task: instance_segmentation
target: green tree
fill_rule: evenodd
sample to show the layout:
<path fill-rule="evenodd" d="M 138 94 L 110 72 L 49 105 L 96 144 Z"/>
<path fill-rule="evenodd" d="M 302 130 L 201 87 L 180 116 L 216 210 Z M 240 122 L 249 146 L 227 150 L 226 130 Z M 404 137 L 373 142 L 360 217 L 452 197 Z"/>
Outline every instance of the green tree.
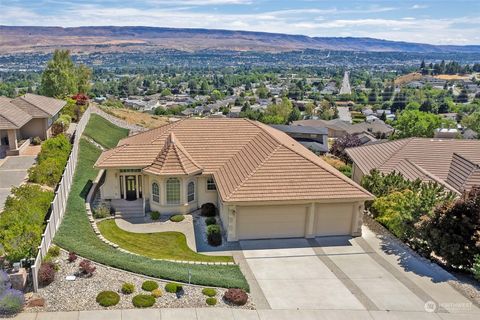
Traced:
<path fill-rule="evenodd" d="M 291 112 L 288 118 L 288 123 L 293 123 L 291 122 L 296 121 L 300 119 L 301 118 L 301 114 L 300 110 L 296 107 L 294 107 Z"/>
<path fill-rule="evenodd" d="M 91 87 L 91 82 L 90 84 L 92 74 L 92 70 L 86 66 L 82 64 L 81 64 L 76 68 L 77 86 L 77 92 L 85 94 L 89 92 Z"/>
<path fill-rule="evenodd" d="M 476 132 L 480 133 L 480 111 L 477 111 L 467 116 L 464 116 L 462 120 L 462 124 L 463 126 L 472 130 Z"/>
<path fill-rule="evenodd" d="M 168 96 L 172 95 L 172 93 L 170 89 L 166 88 L 161 91 L 161 96 Z"/>
<path fill-rule="evenodd" d="M 78 84 L 77 79 L 76 68 L 70 56 L 70 52 L 67 50 L 56 50 L 54 53 L 53 58 L 48 62 L 45 70 L 42 75 L 40 90 L 41 94 L 52 97 L 62 97 L 76 93 L 78 89 Z"/>
<path fill-rule="evenodd" d="M 284 97 L 280 103 L 274 103 L 269 105 L 265 111 L 265 115 L 264 120 L 265 123 L 284 124 L 288 122 L 289 116 L 293 109 L 292 102 L 288 98 Z"/>
<path fill-rule="evenodd" d="M 219 90 L 216 89 L 212 91 L 210 95 L 211 99 L 215 101 L 222 99 L 223 95 Z"/>
<path fill-rule="evenodd" d="M 397 119 L 394 123 L 395 132 L 394 137 L 396 138 L 419 137 L 433 137 L 435 129 L 440 127 L 442 123 L 441 117 L 437 115 L 416 110 L 405 110 L 399 114 Z"/>

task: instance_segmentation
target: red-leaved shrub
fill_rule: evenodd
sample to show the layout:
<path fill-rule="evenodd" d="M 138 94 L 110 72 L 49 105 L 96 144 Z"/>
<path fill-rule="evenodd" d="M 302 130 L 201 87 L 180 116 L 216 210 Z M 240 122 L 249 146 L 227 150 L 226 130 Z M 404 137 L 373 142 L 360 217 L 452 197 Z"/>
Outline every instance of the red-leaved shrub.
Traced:
<path fill-rule="evenodd" d="M 69 252 L 68 259 L 69 262 L 71 263 L 77 260 L 77 256 L 75 252 L 71 251 L 73 252 Z"/>
<path fill-rule="evenodd" d="M 51 262 L 43 262 L 40 267 L 38 273 L 38 278 L 41 285 L 47 285 L 53 282 L 55 278 L 55 267 L 53 263 Z"/>
<path fill-rule="evenodd" d="M 223 297 L 225 301 L 233 304 L 239 306 L 245 305 L 247 303 L 248 297 L 247 293 L 244 290 L 240 289 L 231 288 L 226 291 Z"/>
<path fill-rule="evenodd" d="M 85 259 L 81 261 L 79 265 L 80 273 L 86 277 L 91 277 L 96 269 L 96 267 L 92 265 L 91 261 L 86 259 Z"/>

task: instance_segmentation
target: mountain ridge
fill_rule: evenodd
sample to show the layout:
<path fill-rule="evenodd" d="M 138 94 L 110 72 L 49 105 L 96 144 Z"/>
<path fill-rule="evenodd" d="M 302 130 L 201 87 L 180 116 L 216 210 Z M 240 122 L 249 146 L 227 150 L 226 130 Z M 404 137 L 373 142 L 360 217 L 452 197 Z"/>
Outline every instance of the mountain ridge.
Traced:
<path fill-rule="evenodd" d="M 297 35 L 251 31 L 192 28 L 179 28 L 136 26 L 93 26 L 71 27 L 35 26 L 12 26 L 0 25 L 0 53 L 41 52 L 50 52 L 57 48 L 67 47 L 74 52 L 89 52 L 98 51 L 121 52 L 137 50 L 166 49 L 174 49 L 193 52 L 203 50 L 257 51 L 272 52 L 282 52 L 308 49 L 346 51 L 385 52 L 446 53 L 480 53 L 480 45 L 438 45 L 379 39 L 364 37 L 312 37 L 304 35 Z"/>

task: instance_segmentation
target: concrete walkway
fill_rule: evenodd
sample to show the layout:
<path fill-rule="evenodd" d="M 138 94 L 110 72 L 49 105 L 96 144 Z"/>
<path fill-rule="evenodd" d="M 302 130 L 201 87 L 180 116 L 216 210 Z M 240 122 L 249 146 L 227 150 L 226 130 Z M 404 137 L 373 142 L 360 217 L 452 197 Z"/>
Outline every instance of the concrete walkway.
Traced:
<path fill-rule="evenodd" d="M 12 156 L 4 159 L 0 165 L 0 212 L 3 211 L 5 201 L 10 194 L 12 187 L 16 187 L 20 186 L 24 182 L 25 182 L 28 174 L 28 170 L 35 162 L 36 156 Z"/>
<path fill-rule="evenodd" d="M 22 313 L 12 319 L 19 320 L 147 320 L 257 320 L 295 320 L 299 319 L 306 320 L 327 320 L 331 319 L 340 320 L 451 320 L 477 320 L 479 315 L 418 312 L 382 311 L 340 310 L 249 310 L 233 309 L 211 308 L 203 308 L 199 309 L 134 309 L 116 310 L 44 313 Z"/>
<path fill-rule="evenodd" d="M 171 231 L 180 232 L 186 236 L 187 244 L 191 250 L 196 251 L 196 246 L 192 215 L 187 214 L 182 222 L 173 222 L 168 219 L 170 217 L 163 216 L 157 221 L 152 221 L 148 216 L 144 217 L 132 218 L 124 219 L 120 218 L 114 219 L 118 227 L 126 231 L 134 233 L 154 233 Z"/>

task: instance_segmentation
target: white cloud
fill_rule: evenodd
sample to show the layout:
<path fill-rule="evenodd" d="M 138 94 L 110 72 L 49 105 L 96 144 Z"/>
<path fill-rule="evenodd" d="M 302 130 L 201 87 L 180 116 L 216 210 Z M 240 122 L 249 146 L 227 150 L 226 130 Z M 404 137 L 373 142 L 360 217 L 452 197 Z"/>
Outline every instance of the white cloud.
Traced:
<path fill-rule="evenodd" d="M 412 6 L 411 9 L 422 9 L 429 8 L 429 6 L 428 5 L 416 4 Z"/>

